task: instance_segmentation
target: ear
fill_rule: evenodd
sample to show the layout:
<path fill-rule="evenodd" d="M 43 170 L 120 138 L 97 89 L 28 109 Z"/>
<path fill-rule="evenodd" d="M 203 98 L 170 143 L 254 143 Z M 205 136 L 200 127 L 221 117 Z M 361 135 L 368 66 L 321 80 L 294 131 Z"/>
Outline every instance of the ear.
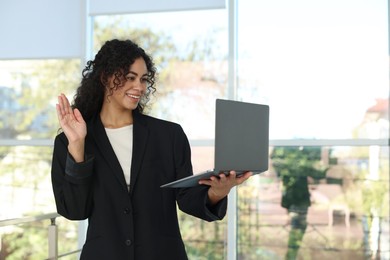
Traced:
<path fill-rule="evenodd" d="M 100 76 L 100 80 L 103 86 L 105 86 L 107 88 L 109 84 L 108 81 L 107 76 L 102 72 Z"/>

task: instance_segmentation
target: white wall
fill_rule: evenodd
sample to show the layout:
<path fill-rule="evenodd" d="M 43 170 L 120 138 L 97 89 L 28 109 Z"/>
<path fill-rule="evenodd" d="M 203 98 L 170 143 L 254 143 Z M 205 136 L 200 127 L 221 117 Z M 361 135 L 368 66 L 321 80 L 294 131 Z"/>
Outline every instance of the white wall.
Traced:
<path fill-rule="evenodd" d="M 32 1 L 28 0 L 0 0 L 0 59 L 33 59 L 56 58 L 67 58 L 80 57 L 83 45 L 81 44 L 82 34 L 82 24 L 81 5 L 85 1 L 75 0 L 36 0 Z"/>
<path fill-rule="evenodd" d="M 109 0 L 111 1 L 102 0 L 0 0 L 0 60 L 19 59 L 39 59 L 62 58 L 81 58 L 85 56 L 86 41 L 91 40 L 86 37 L 87 15 L 118 14 L 148 12 L 202 9 L 225 8 L 225 0 L 196 0 L 192 1 L 172 0 Z"/>

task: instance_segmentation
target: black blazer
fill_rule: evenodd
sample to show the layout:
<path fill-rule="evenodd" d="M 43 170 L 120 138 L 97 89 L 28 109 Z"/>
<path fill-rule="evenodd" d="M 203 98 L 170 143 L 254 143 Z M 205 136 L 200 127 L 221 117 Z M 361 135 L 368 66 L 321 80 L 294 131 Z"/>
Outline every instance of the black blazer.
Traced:
<path fill-rule="evenodd" d="M 86 241 L 81 254 L 81 259 L 134 259 L 138 260 L 175 259 L 187 259 L 184 245 L 180 233 L 177 216 L 176 203 L 182 211 L 207 221 L 220 220 L 226 215 L 227 197 L 211 209 L 207 204 L 207 186 L 199 186 L 192 188 L 182 189 L 160 188 L 160 185 L 192 174 L 191 153 L 187 138 L 180 125 L 143 115 L 134 112 L 133 139 L 133 154 L 132 158 L 130 192 L 128 192 L 122 169 L 110 144 L 99 116 L 87 123 L 88 130 L 85 147 L 86 157 L 84 163 L 75 163 L 67 151 L 67 137 L 62 133 L 55 138 L 52 166 L 52 183 L 58 213 L 70 220 L 79 220 L 88 219 L 88 228 Z"/>

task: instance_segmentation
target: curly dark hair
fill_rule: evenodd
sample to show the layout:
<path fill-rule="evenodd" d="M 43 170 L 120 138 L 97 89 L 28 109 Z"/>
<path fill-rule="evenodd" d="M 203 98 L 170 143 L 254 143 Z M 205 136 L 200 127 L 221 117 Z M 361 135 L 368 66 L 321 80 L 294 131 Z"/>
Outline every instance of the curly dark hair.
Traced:
<path fill-rule="evenodd" d="M 72 108 L 78 108 L 83 116 L 84 120 L 88 120 L 101 110 L 107 83 L 110 76 L 114 76 L 114 87 L 109 89 L 111 96 L 113 91 L 123 86 L 125 81 L 125 77 L 131 65 L 139 58 L 143 58 L 146 64 L 148 85 L 147 90 L 145 94 L 140 101 L 137 107 L 137 111 L 142 113 L 146 105 L 149 100 L 149 96 L 156 91 L 155 84 L 157 71 L 152 58 L 144 50 L 131 40 L 123 40 L 113 39 L 105 43 L 96 55 L 94 60 L 88 61 L 86 66 L 83 70 L 81 83 L 77 90 L 73 101 Z"/>

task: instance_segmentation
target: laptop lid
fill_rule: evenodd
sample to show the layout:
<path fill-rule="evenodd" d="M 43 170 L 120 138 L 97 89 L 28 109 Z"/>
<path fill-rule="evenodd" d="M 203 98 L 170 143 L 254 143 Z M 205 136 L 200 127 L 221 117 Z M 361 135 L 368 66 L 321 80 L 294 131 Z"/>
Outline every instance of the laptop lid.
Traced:
<path fill-rule="evenodd" d="M 243 172 L 248 171 L 252 171 L 254 175 L 268 170 L 269 146 L 269 106 L 260 104 L 248 103 L 239 101 L 216 99 L 216 106 L 215 135 L 214 169 L 197 174 L 162 185 L 161 187 L 190 187 L 198 185 L 199 179 L 206 179 L 221 172 L 228 172 L 231 170 L 236 170 L 238 176 Z"/>
<path fill-rule="evenodd" d="M 252 171 L 256 173 L 268 170 L 269 146 L 269 106 L 265 105 L 229 100 L 217 99 L 216 102 L 215 150 L 214 154 L 215 160 L 215 171 L 220 172 L 234 170 L 238 172 L 245 171 Z"/>

